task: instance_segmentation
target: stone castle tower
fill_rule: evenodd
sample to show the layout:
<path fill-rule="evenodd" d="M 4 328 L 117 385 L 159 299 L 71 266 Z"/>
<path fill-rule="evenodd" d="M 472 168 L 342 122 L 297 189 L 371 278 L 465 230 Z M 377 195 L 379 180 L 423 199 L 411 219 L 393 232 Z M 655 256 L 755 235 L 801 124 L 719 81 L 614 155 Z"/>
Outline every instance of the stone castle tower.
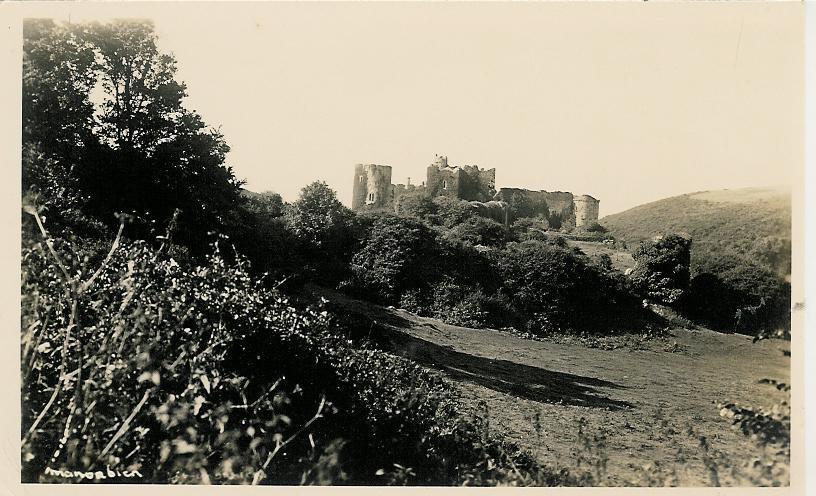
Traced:
<path fill-rule="evenodd" d="M 575 196 L 573 200 L 575 212 L 575 223 L 576 227 L 582 227 L 594 222 L 597 222 L 599 213 L 599 201 L 591 196 L 587 195 L 581 195 L 579 196 Z"/>
<path fill-rule="evenodd" d="M 427 181 L 426 186 L 428 194 L 433 197 L 438 196 L 448 196 L 470 201 L 490 201 L 495 193 L 495 169 L 482 169 L 474 165 L 453 166 L 449 165 L 447 156 L 436 156 L 434 161 L 427 169 Z"/>
<path fill-rule="evenodd" d="M 409 192 L 422 191 L 429 197 L 447 196 L 472 202 L 486 216 L 502 218 L 505 225 L 512 221 L 512 216 L 544 216 L 557 228 L 566 223 L 580 228 L 598 221 L 600 201 L 588 195 L 574 195 L 570 192 L 552 191 L 535 191 L 519 188 L 503 188 L 495 190 L 495 169 L 483 169 L 473 165 L 450 165 L 446 156 L 437 156 L 427 168 L 427 181 L 420 185 L 404 184 L 391 184 L 392 169 L 389 165 L 367 164 L 355 165 L 352 205 L 352 210 L 373 209 L 386 209 L 398 212 L 401 196 Z"/>
<path fill-rule="evenodd" d="M 391 182 L 392 172 L 392 168 L 386 165 L 370 164 L 357 164 L 355 167 L 352 202 L 352 210 L 358 210 L 365 206 L 373 208 L 380 208 L 390 206 L 393 199 L 393 188 Z"/>

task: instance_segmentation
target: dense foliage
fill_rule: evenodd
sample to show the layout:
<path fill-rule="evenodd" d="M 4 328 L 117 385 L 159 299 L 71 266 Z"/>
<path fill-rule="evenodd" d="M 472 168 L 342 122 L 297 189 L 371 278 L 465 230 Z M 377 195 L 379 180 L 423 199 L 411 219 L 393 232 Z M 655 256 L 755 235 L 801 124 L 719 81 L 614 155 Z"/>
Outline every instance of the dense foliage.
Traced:
<path fill-rule="evenodd" d="M 419 314 L 442 318 L 448 322 L 472 327 L 521 328 L 537 334 L 553 332 L 613 332 L 643 324 L 644 315 L 638 300 L 623 275 L 607 266 L 598 266 L 578 250 L 568 247 L 563 238 L 507 244 L 510 233 L 499 224 L 489 219 L 471 218 L 449 229 L 436 229 L 416 219 L 392 215 L 382 215 L 371 225 L 359 251 L 352 257 L 352 276 L 342 287 L 353 294 L 385 304 L 395 304 Z"/>
<path fill-rule="evenodd" d="M 635 296 L 622 274 L 609 271 L 593 264 L 580 251 L 545 242 L 528 241 L 509 245 L 507 251 L 496 254 L 497 268 L 501 276 L 501 293 L 507 297 L 518 311 L 527 317 L 527 329 L 535 333 L 544 333 L 556 331 L 615 332 L 636 324 L 643 325 L 645 317 Z"/>
<path fill-rule="evenodd" d="M 604 217 L 601 222 L 614 236 L 634 246 L 657 235 L 679 232 L 688 233 L 694 241 L 694 249 L 692 255 L 692 273 L 698 273 L 698 267 L 713 255 L 724 254 L 759 263 L 772 272 L 783 276 L 791 273 L 791 208 L 789 191 L 744 189 L 685 195 L 669 198 L 635 207 L 624 212 Z"/>
<path fill-rule="evenodd" d="M 657 235 L 680 231 L 689 233 L 694 241 L 690 261 L 691 279 L 687 296 L 681 304 L 687 314 L 697 321 L 722 331 L 749 333 L 789 333 L 791 300 L 789 278 L 791 271 L 791 237 L 790 196 L 788 192 L 757 189 L 745 189 L 683 195 L 647 204 L 604 218 L 603 223 L 616 238 L 627 241 L 631 246 Z"/>
<path fill-rule="evenodd" d="M 527 484 L 556 483 L 562 480 L 547 473 L 509 444 L 485 437 L 479 421 L 461 417 L 456 397 L 448 384 L 409 361 L 351 342 L 324 311 L 296 307 L 281 294 L 265 288 L 247 272 L 245 258 L 228 263 L 217 248 L 204 265 L 192 267 L 176 261 L 168 244 L 155 248 L 142 241 L 132 242 L 117 238 L 107 255 L 97 247 L 44 238 L 28 240 L 23 251 L 23 480 L 66 481 L 53 472 L 66 469 L 103 474 L 130 472 L 152 482 L 283 483 L 344 483 Z"/>
<path fill-rule="evenodd" d="M 669 305 L 675 304 L 685 296 L 689 285 L 690 275 L 691 239 L 687 236 L 677 234 L 665 235 L 648 242 L 643 242 L 633 253 L 636 265 L 631 275 L 633 282 L 649 298 L 661 303 Z"/>
<path fill-rule="evenodd" d="M 72 199 L 71 208 L 79 209 L 113 229 L 116 225 L 115 212 L 137 213 L 131 232 L 135 235 L 148 236 L 153 222 L 166 225 L 178 209 L 180 216 L 176 241 L 198 252 L 206 251 L 208 233 L 214 226 L 224 224 L 231 212 L 240 205 L 239 182 L 224 162 L 229 148 L 220 132 L 207 126 L 199 115 L 184 108 L 185 86 L 175 79 L 176 67 L 174 57 L 159 52 L 156 35 L 149 21 L 119 21 L 60 25 L 48 20 L 27 20 L 24 25 L 23 94 L 23 188 L 43 192 L 61 209 L 62 196 Z"/>

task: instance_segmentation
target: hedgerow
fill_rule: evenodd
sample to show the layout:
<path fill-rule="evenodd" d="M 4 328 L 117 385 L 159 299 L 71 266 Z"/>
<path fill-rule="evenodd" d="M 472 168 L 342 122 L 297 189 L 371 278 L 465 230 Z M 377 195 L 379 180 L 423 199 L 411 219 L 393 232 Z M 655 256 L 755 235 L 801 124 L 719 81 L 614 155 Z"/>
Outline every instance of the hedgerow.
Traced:
<path fill-rule="evenodd" d="M 550 474 L 507 442 L 484 435 L 480 420 L 461 417 L 457 395 L 448 383 L 410 361 L 356 343 L 320 308 L 301 308 L 248 274 L 247 260 L 233 254 L 228 262 L 217 242 L 204 263 L 194 266 L 176 261 L 169 246 L 125 239 L 125 222 L 109 251 L 77 240 L 51 239 L 37 211 L 30 208 L 44 237 L 24 240 L 22 271 L 22 453 L 24 481 L 66 482 L 60 471 L 77 471 L 97 480 L 110 474 L 139 474 L 138 479 L 114 479 L 107 482 L 232 483 L 288 483 L 553 484 L 567 480 L 566 474 Z"/>

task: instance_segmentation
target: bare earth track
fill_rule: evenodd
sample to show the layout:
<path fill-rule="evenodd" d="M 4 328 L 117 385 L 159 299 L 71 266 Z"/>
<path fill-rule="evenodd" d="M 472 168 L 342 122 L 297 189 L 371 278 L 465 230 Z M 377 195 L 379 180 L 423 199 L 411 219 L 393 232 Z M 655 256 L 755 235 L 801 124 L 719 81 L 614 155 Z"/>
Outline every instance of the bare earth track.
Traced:
<path fill-rule="evenodd" d="M 710 485 L 710 474 L 704 462 L 698 436 L 705 436 L 713 449 L 739 462 L 756 455 L 756 447 L 750 439 L 729 428 L 730 423 L 720 417 L 716 403 L 729 401 L 747 405 L 769 407 L 784 394 L 759 381 L 766 377 L 789 383 L 789 342 L 773 340 L 752 343 L 748 336 L 722 334 L 707 330 L 674 329 L 671 337 L 683 351 L 679 353 L 665 352 L 656 345 L 653 350 L 594 349 L 581 345 L 522 339 L 506 333 L 453 326 L 401 310 L 387 309 L 320 290 L 333 303 L 347 312 L 368 318 L 381 343 L 394 352 L 444 374 L 459 387 L 468 408 L 480 409 L 479 401 L 485 401 L 493 429 L 497 429 L 535 454 L 541 462 L 554 467 L 586 467 L 587 451 L 579 449 L 579 419 L 585 419 L 584 433 L 605 436 L 605 453 L 595 453 L 608 461 L 601 483 L 608 485 L 644 484 L 644 466 L 658 466 L 675 471 L 682 485 Z M 724 470 L 718 475 L 723 485 L 740 484 Z M 534 428 L 536 413 L 540 419 L 540 429 Z"/>

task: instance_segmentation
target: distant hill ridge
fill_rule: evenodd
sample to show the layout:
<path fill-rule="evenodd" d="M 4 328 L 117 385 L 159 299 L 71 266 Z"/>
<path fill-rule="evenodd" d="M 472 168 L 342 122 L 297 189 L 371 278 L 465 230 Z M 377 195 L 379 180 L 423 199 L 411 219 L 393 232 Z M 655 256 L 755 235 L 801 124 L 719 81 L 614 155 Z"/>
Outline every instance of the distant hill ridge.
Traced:
<path fill-rule="evenodd" d="M 764 187 L 720 190 L 696 192 L 668 198 L 638 206 L 622 212 L 604 217 L 600 222 L 617 238 L 633 245 L 657 235 L 672 232 L 686 232 L 692 236 L 692 268 L 703 266 L 712 255 L 723 256 L 736 256 L 765 267 L 782 276 L 790 275 L 791 213 L 791 196 L 789 190 L 781 187 Z"/>

